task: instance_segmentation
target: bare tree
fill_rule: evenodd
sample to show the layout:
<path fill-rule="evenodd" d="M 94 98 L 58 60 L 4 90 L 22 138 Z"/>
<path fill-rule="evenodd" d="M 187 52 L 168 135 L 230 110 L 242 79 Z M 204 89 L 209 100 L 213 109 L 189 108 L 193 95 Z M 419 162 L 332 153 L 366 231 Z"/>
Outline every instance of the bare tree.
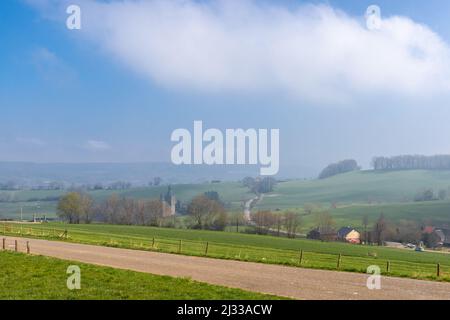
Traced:
<path fill-rule="evenodd" d="M 92 208 L 92 200 L 89 195 L 78 192 L 70 192 L 61 197 L 58 203 L 58 215 L 67 221 L 72 224 L 73 223 L 77 224 L 81 222 L 81 221 L 88 222 L 90 221 L 90 215 Z"/>
<path fill-rule="evenodd" d="M 208 228 L 217 229 L 224 229 L 226 225 L 227 221 L 227 217 L 226 213 L 222 204 L 215 200 L 209 199 L 205 194 L 201 194 L 192 199 L 192 200 L 188 207 L 188 211 L 189 215 L 193 218 L 196 224 L 196 228 L 204 229 Z"/>
<path fill-rule="evenodd" d="M 114 224 L 115 224 L 119 223 L 120 219 L 120 200 L 117 194 L 112 194 L 105 202 L 103 208 L 106 217 L 108 222 Z"/>
<path fill-rule="evenodd" d="M 229 215 L 229 223 L 236 227 L 236 232 L 239 232 L 239 226 L 241 226 L 245 224 L 246 220 L 243 212 L 239 211 L 240 212 L 234 212 L 230 214 Z"/>
<path fill-rule="evenodd" d="M 364 241 L 367 242 L 368 240 L 368 230 L 367 230 L 369 222 L 369 219 L 367 214 L 366 213 L 363 217 L 362 223 L 364 228 Z"/>
<path fill-rule="evenodd" d="M 293 238 L 295 238 L 298 227 L 301 225 L 301 219 L 300 215 L 294 212 L 288 211 L 284 213 L 284 220 L 283 218 L 284 223 L 287 233 L 288 237 Z"/>
<path fill-rule="evenodd" d="M 143 200 L 137 200 L 136 205 L 136 211 L 135 222 L 140 225 L 144 225 L 146 224 L 145 215 L 145 210 L 146 202 Z"/>
<path fill-rule="evenodd" d="M 128 198 L 122 198 L 121 201 L 121 208 L 123 212 L 122 216 L 122 220 L 121 218 L 123 224 L 129 225 L 133 224 L 136 208 L 136 202 L 134 199 Z"/>
<path fill-rule="evenodd" d="M 281 228 L 284 222 L 285 218 L 285 214 L 275 214 L 274 216 L 275 220 L 275 224 L 277 231 L 277 236 L 281 236 L 280 235 Z"/>
<path fill-rule="evenodd" d="M 319 230 L 322 234 L 326 234 L 333 233 L 335 228 L 335 222 L 331 215 L 328 211 L 320 211 L 322 212 L 317 212 L 315 216 L 316 222 Z"/>
<path fill-rule="evenodd" d="M 251 218 L 252 220 L 255 224 L 257 233 L 262 234 L 266 234 L 269 230 L 275 224 L 276 218 L 274 214 L 270 211 L 266 210 L 264 211 L 260 211 L 251 214 Z"/>
<path fill-rule="evenodd" d="M 383 245 L 385 238 L 386 232 L 388 228 L 388 226 L 387 222 L 384 217 L 384 214 L 381 214 L 374 226 L 373 231 L 374 240 L 376 241 L 379 246 Z"/>
<path fill-rule="evenodd" d="M 162 201 L 154 199 L 156 200 L 151 200 L 146 202 L 145 205 L 145 219 L 146 223 L 144 224 L 148 225 L 159 226 L 163 217 L 163 206 Z"/>
<path fill-rule="evenodd" d="M 409 221 L 403 220 L 401 221 L 400 221 L 396 224 L 394 240 L 399 242 L 408 243 L 413 243 L 418 244 L 420 241 L 422 237 L 422 232 L 420 227 L 416 222 L 412 221 Z"/>

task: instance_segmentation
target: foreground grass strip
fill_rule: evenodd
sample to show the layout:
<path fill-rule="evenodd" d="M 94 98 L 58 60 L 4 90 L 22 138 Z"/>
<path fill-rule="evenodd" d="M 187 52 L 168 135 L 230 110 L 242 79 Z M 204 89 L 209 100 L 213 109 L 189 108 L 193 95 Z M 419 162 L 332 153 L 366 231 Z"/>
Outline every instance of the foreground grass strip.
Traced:
<path fill-rule="evenodd" d="M 155 299 L 164 300 L 179 299 L 183 300 L 192 299 L 224 299 L 229 300 L 252 299 L 279 299 L 278 297 L 207 284 L 184 278 L 175 278 L 167 276 L 159 276 L 150 274 L 91 265 L 77 262 L 73 262 L 40 256 L 27 255 L 5 251 L 0 253 L 0 299 L 50 299 L 54 300 L 81 299 Z M 68 274 L 65 274 L 69 265 L 78 265 L 81 270 L 81 290 L 69 290 L 66 285 Z"/>
<path fill-rule="evenodd" d="M 155 251 L 196 256 L 206 256 L 214 258 L 296 266 L 319 269 L 336 270 L 338 255 L 343 255 L 338 270 L 365 273 L 368 267 L 372 265 L 378 265 L 383 275 L 387 275 L 431 280 L 450 281 L 450 255 L 441 253 L 417 252 L 407 250 L 373 246 L 363 246 L 340 243 L 331 243 L 301 239 L 293 239 L 222 232 L 195 230 L 185 230 L 149 227 L 108 225 L 101 224 L 83 225 L 70 225 L 58 223 L 37 225 L 29 225 L 7 224 L 0 228 L 0 232 L 8 235 L 34 237 L 113 247 Z M 441 275 L 437 278 L 436 271 L 437 262 L 441 264 Z M 304 251 L 301 265 L 299 259 L 300 250 Z M 64 230 L 68 230 L 68 239 L 63 236 Z M 390 269 L 387 273 L 387 264 L 389 260 Z M 182 240 L 182 246 L 180 252 L 180 240 Z M 206 252 L 206 242 L 208 242 L 208 248 Z"/>

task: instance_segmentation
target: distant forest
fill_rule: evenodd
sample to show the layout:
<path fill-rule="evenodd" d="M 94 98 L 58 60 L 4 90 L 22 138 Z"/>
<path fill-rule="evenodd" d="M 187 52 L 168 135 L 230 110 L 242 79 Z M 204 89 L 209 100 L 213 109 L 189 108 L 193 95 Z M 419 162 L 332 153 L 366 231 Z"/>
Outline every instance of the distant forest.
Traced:
<path fill-rule="evenodd" d="M 347 159 L 349 160 L 344 160 L 337 163 L 334 163 L 329 165 L 325 168 L 322 171 L 319 175 L 319 179 L 324 179 L 340 174 L 357 170 L 361 169 L 360 168 L 355 160 L 351 159 Z"/>
<path fill-rule="evenodd" d="M 374 170 L 450 170 L 450 155 L 436 155 L 432 156 L 418 155 L 399 155 L 401 156 L 385 157 L 374 157 L 372 160 L 372 165 Z M 325 179 L 339 174 L 359 170 L 360 168 L 355 160 L 349 159 L 328 165 L 319 175 L 319 179 Z"/>
<path fill-rule="evenodd" d="M 373 157 L 372 163 L 374 170 L 408 170 L 413 169 L 436 170 L 450 170 L 450 155 L 436 155 L 432 156 L 416 155 L 400 155 L 402 156 L 386 157 Z"/>

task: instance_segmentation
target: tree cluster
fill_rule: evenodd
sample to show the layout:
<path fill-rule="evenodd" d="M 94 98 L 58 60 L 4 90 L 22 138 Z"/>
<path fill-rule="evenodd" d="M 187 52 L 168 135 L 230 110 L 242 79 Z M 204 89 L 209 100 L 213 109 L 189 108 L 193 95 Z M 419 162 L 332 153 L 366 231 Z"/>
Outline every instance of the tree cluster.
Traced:
<path fill-rule="evenodd" d="M 119 196 L 115 194 L 111 195 L 108 199 L 95 204 L 89 195 L 81 192 L 69 192 L 60 198 L 58 205 L 58 216 L 62 219 L 70 223 L 76 224 L 81 223 L 89 223 L 94 220 L 112 224 L 133 225 L 148 225 L 159 226 L 163 218 L 163 208 L 161 200 L 140 200 L 129 198 Z"/>
<path fill-rule="evenodd" d="M 211 196 L 211 193 L 203 194 L 194 197 L 189 204 L 187 209 L 188 213 L 193 220 L 193 224 L 192 227 L 196 229 L 224 230 L 228 222 L 228 218 L 226 212 L 222 203 L 214 199 L 210 199 L 207 195 Z"/>
<path fill-rule="evenodd" d="M 440 189 L 437 193 L 432 189 L 430 188 L 419 191 L 416 195 L 415 194 L 414 201 L 419 202 L 428 201 L 443 200 L 447 199 L 448 195 L 448 193 L 446 189 Z"/>
<path fill-rule="evenodd" d="M 436 155 L 432 156 L 416 155 L 399 155 L 401 156 L 387 157 L 374 157 L 372 161 L 373 168 L 376 170 L 410 170 L 414 169 L 433 170 L 446 170 L 450 169 L 450 155 Z"/>
<path fill-rule="evenodd" d="M 273 233 L 279 236 L 282 233 L 286 235 L 291 238 L 295 238 L 298 229 L 302 223 L 300 215 L 294 212 L 288 211 L 281 213 L 276 213 L 267 210 L 263 210 L 251 214 L 251 219 L 255 226 L 256 233 L 260 234 L 264 234 Z"/>
<path fill-rule="evenodd" d="M 344 160 L 337 163 L 334 163 L 329 165 L 325 168 L 322 171 L 319 175 L 319 179 L 324 179 L 340 174 L 357 170 L 361 169 L 360 168 L 355 160 L 351 159 L 347 160 Z"/>
<path fill-rule="evenodd" d="M 242 180 L 243 185 L 250 189 L 253 193 L 257 194 L 268 193 L 272 192 L 277 182 L 274 178 L 270 177 L 258 178 L 247 177 Z"/>

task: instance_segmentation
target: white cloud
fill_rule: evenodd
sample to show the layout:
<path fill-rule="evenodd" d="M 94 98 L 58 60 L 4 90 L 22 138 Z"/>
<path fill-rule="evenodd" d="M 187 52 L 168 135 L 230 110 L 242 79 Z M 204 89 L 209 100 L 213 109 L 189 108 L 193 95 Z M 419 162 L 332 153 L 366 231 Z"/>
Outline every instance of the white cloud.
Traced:
<path fill-rule="evenodd" d="M 413 98 L 450 92 L 450 50 L 448 45 L 428 27 L 417 23 L 406 17 L 395 16 L 384 18 L 380 31 L 366 30 L 363 11 L 360 17 L 352 17 L 327 5 L 302 5 L 290 10 L 280 4 L 265 4 L 248 1 L 195 1 L 191 0 L 175 1 L 162 0 L 148 1 L 137 0 L 104 2 L 81 1 L 83 28 L 82 32 L 111 55 L 137 72 L 165 87 L 208 92 L 278 93 L 313 103 L 347 102 L 357 97 L 376 97 L 381 94 Z M 41 7 L 44 0 L 39 0 Z"/>
<path fill-rule="evenodd" d="M 103 151 L 110 150 L 111 148 L 111 146 L 107 143 L 103 141 L 97 140 L 88 140 L 85 144 L 85 148 L 88 149 L 92 151 Z"/>

